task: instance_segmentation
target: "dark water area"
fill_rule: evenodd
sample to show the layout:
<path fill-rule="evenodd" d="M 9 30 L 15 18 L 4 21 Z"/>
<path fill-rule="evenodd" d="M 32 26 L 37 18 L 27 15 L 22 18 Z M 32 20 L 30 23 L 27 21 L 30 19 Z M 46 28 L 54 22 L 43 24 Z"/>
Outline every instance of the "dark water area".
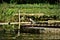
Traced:
<path fill-rule="evenodd" d="M 27 32 L 23 33 L 21 33 L 20 38 L 21 36 L 21 40 L 42 40 L 55 39 L 60 39 L 60 28 L 44 28 L 44 30 L 27 30 Z M 30 32 L 29 33 L 29 31 L 30 31 Z M 38 33 L 39 32 L 41 33 Z"/>
<path fill-rule="evenodd" d="M 60 39 L 60 35 L 56 34 L 47 34 L 49 33 L 45 34 L 35 34 L 25 33 L 21 33 L 21 37 L 20 35 L 21 39 L 22 40 L 37 40 L 44 39 L 42 40 L 54 39 Z"/>
<path fill-rule="evenodd" d="M 35 30 L 33 31 L 31 30 L 30 29 L 30 33 L 26 32 L 21 32 L 19 37 L 14 38 L 16 39 L 12 38 L 13 37 L 14 37 L 18 35 L 13 31 L 8 32 L 4 30 L 0 30 L 0 40 L 43 40 L 56 39 L 60 39 L 60 28 L 48 28 L 44 30 L 40 30 L 41 33 L 38 33 L 34 32 L 39 30 Z M 32 34 L 31 31 L 33 32 Z"/>

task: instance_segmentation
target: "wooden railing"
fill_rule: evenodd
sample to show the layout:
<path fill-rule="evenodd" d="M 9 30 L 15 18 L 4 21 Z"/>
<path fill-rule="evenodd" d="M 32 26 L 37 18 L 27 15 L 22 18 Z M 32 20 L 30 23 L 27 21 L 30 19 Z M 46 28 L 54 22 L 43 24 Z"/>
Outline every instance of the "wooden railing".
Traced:
<path fill-rule="evenodd" d="M 12 22 L 8 23 L 10 22 L 6 22 L 4 23 L 0 23 L 0 25 L 4 25 L 13 24 L 19 24 L 19 22 Z M 20 24 L 31 24 L 31 22 L 20 22 Z"/>
<path fill-rule="evenodd" d="M 42 24 L 40 23 L 45 24 L 46 23 L 50 24 L 54 24 L 57 23 L 55 24 L 59 23 L 60 25 L 60 21 L 49 20 L 47 21 L 39 21 L 39 24 Z M 19 24 L 19 22 L 9 22 L 1 23 L 0 21 L 0 25 L 4 25 L 13 24 Z M 20 24 L 31 24 L 31 22 L 20 22 Z"/>

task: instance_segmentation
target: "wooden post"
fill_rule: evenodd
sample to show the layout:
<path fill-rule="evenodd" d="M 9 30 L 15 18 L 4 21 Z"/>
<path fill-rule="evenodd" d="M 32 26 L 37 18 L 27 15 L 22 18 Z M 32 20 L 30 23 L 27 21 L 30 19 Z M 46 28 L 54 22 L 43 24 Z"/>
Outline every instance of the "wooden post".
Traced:
<path fill-rule="evenodd" d="M 18 36 L 20 36 L 20 9 L 19 11 L 19 23 L 18 32 Z"/>

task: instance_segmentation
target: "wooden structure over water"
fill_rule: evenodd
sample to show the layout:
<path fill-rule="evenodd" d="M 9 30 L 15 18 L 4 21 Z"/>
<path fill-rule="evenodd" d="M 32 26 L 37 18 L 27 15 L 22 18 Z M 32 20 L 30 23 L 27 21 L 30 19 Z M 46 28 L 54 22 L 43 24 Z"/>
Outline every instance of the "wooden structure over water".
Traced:
<path fill-rule="evenodd" d="M 20 20 L 20 16 L 23 16 L 21 17 L 26 16 L 44 16 L 44 14 L 42 13 L 33 14 L 31 13 L 32 14 L 21 13 L 19 14 L 14 14 L 14 16 L 18 16 L 19 18 L 19 22 L 9 22 L 11 23 L 8 22 L 4 23 L 0 23 L 0 25 L 4 25 L 13 24 L 18 24 L 22 26 L 29 27 L 29 26 L 34 27 L 59 27 L 60 25 L 60 21 L 58 20 L 53 20 L 43 21 L 39 21 L 39 23 L 37 24 L 31 24 L 33 23 L 26 21 L 28 22 L 21 22 Z M 48 14 L 48 16 L 49 16 L 49 15 Z"/>
<path fill-rule="evenodd" d="M 27 22 L 21 22 L 20 20 L 21 16 L 20 18 L 21 15 L 22 17 L 25 16 L 44 16 L 43 12 L 42 14 L 26 14 L 22 13 L 24 14 L 16 14 L 13 16 L 18 16 L 19 19 L 18 20 L 20 21 L 16 22 L 11 22 L 1 23 L 0 21 L 0 25 L 17 25 L 15 24 L 19 25 L 18 29 L 15 29 L 13 30 L 17 30 L 18 34 L 15 38 L 19 36 L 20 36 L 20 32 L 22 31 L 19 30 L 23 28 L 28 29 L 34 29 L 35 32 L 36 30 L 40 32 L 40 28 L 41 29 L 45 30 L 43 29 L 48 30 L 46 29 L 50 30 L 47 28 L 60 28 L 60 21 L 58 20 L 53 20 L 43 21 L 39 21 L 39 23 L 34 24 L 29 21 L 30 22 L 26 21 Z"/>

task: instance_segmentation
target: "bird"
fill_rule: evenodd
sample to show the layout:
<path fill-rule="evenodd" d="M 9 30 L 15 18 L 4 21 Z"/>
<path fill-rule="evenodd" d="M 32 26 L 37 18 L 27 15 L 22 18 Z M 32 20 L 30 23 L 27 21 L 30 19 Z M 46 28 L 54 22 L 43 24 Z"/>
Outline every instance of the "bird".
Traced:
<path fill-rule="evenodd" d="M 37 22 L 30 18 L 29 17 L 29 21 L 33 24 L 42 24 L 39 22 Z"/>
<path fill-rule="evenodd" d="M 36 23 L 33 19 L 29 18 L 29 20 L 32 24 L 36 24 Z"/>

